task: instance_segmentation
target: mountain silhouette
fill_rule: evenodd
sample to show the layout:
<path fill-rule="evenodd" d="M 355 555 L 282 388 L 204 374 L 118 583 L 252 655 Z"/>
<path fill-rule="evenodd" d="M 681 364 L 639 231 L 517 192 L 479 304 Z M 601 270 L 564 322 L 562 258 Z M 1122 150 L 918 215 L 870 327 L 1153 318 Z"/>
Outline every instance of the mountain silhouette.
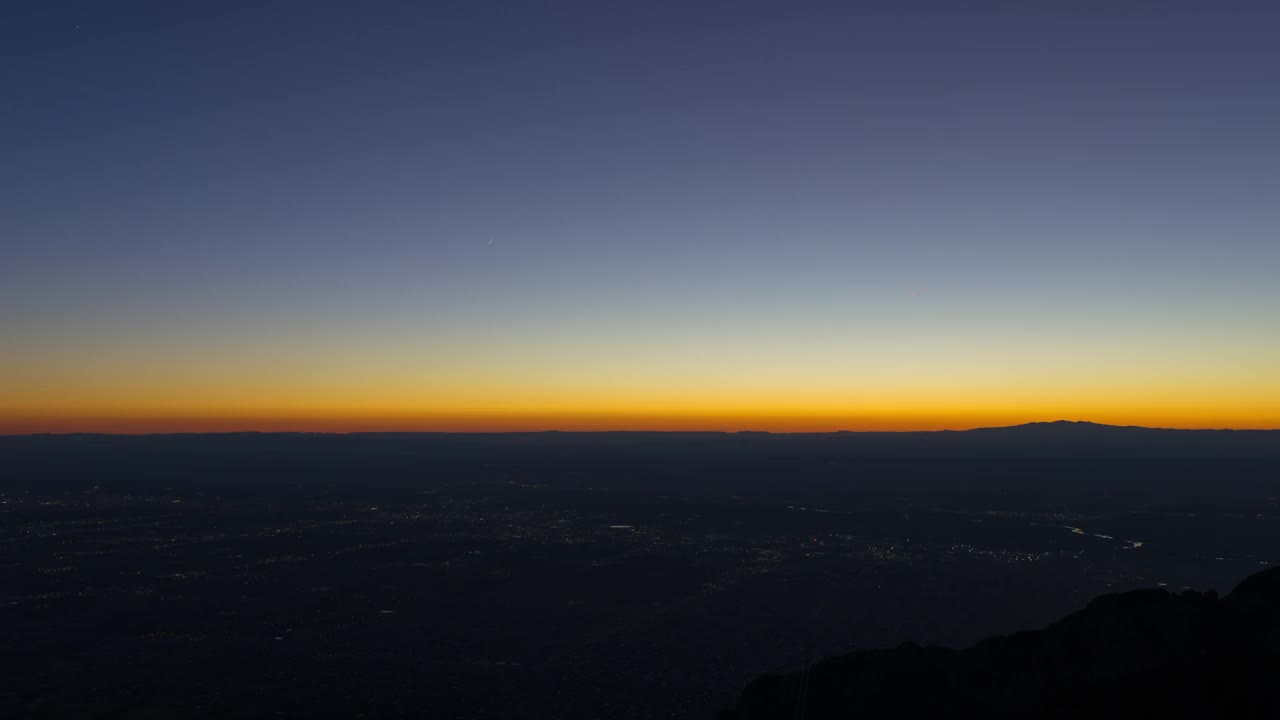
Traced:
<path fill-rule="evenodd" d="M 1213 592 L 1173 594 L 1160 588 L 1099 596 L 1083 609 L 1042 629 L 986 640 L 962 650 L 905 644 L 893 649 L 861 651 L 819 662 L 799 673 L 759 677 L 748 685 L 734 708 L 721 713 L 718 720 L 807 720 L 869 718 L 1280 718 L 1280 694 L 1274 690 L 1280 675 L 1280 567 L 1248 577 L 1223 599 Z"/>
<path fill-rule="evenodd" d="M 1026 433 L 1096 432 L 1131 431 L 1151 431 L 1160 429 L 1138 426 L 1118 426 L 1087 421 L 1057 420 L 1056 421 L 1032 422 L 1012 426 L 977 428 L 972 431 L 977 432 L 1008 431 L 1018 431 Z"/>

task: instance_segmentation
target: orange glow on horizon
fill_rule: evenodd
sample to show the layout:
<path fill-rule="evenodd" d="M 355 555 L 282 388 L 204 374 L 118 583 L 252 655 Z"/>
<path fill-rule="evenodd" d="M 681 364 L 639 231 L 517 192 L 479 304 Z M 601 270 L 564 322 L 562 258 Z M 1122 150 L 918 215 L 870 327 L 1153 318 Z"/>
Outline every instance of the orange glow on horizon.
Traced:
<path fill-rule="evenodd" d="M 955 350 L 920 359 L 889 357 L 836 359 L 815 353 L 789 358 L 743 352 L 723 361 L 716 355 L 555 362 L 497 355 L 468 362 L 423 361 L 380 353 L 361 358 L 315 353 L 290 364 L 259 362 L 250 357 L 192 356 L 156 362 L 134 357 L 60 358 L 58 362 L 0 365 L 0 434 L 91 432 L 130 433 L 260 431 L 358 432 L 391 431 L 489 432 L 562 430 L 731 431 L 804 432 L 958 430 L 1064 419 L 1149 427 L 1263 429 L 1280 428 L 1280 388 L 1269 353 L 1257 353 L 1224 372 L 1202 355 L 1141 356 L 1143 361 L 1035 353 L 1014 361 L 991 350 L 965 355 Z"/>
<path fill-rule="evenodd" d="M 833 432 L 840 431 L 883 432 L 958 430 L 1057 420 L 1085 420 L 1107 424 L 1182 429 L 1232 429 L 1247 430 L 1280 428 L 1280 420 L 1263 417 L 1236 418 L 1208 416 L 1177 417 L 1118 413 L 1096 413 L 1085 415 L 1066 413 L 932 414 L 867 416 L 847 415 L 725 414 L 581 413 L 479 413 L 446 415 L 342 413 L 263 413 L 184 415 L 156 414 L 107 415 L 40 415 L 0 416 L 0 434 L 87 433 L 127 434 L 229 432 L 480 432 L 603 431 L 708 431 L 717 432 L 762 431 L 778 433 Z"/>

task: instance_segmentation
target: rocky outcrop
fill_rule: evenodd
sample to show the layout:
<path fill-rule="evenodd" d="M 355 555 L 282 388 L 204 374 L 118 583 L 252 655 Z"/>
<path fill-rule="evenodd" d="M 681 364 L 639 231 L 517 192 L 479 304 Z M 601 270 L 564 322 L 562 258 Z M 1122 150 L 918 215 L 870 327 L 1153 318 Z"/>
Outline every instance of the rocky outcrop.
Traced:
<path fill-rule="evenodd" d="M 1212 592 L 1175 594 L 1158 589 L 1107 595 L 1044 629 L 985 640 L 970 648 L 958 650 L 906 644 L 894 649 L 863 651 L 823 661 L 798 674 L 759 677 L 748 685 L 735 708 L 721 713 L 720 720 L 805 720 L 881 718 L 1280 718 L 1280 567 L 1249 577 L 1223 599 Z"/>

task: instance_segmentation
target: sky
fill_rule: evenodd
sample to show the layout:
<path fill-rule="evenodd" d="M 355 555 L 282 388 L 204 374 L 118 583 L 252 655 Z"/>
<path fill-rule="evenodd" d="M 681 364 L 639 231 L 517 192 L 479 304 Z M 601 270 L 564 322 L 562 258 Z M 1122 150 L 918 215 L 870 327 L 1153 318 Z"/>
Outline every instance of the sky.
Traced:
<path fill-rule="evenodd" d="M 912 2 L 328 2 L 14 1 L 0 11 L 0 433 L 95 431 L 691 429 L 802 431 L 960 428 L 1062 418 L 1169 427 L 1280 427 L 1280 10 L 1276 2 Z"/>

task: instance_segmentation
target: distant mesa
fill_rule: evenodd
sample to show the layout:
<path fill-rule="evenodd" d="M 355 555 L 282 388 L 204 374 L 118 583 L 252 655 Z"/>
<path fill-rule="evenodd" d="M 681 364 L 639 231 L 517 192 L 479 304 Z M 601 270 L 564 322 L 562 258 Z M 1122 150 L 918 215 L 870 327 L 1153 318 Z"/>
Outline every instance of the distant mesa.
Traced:
<path fill-rule="evenodd" d="M 1149 430 L 1154 428 L 1138 426 L 1122 426 L 1097 423 L 1089 421 L 1055 420 L 1057 421 L 1032 422 L 1011 426 L 980 428 L 973 430 L 977 432 L 999 430 L 1009 431 L 1074 432 L 1097 431 L 1136 430 Z"/>

